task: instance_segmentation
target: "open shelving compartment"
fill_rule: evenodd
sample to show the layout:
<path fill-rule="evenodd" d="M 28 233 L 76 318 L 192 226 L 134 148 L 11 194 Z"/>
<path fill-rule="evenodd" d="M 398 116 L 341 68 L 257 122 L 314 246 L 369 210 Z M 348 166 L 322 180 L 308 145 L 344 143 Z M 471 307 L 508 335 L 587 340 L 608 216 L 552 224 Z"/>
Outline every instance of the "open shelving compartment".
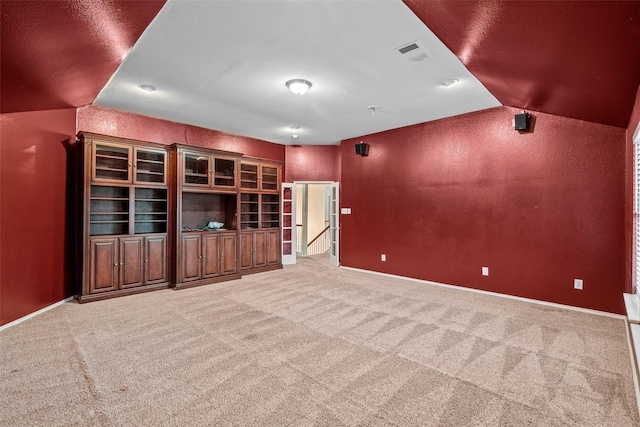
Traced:
<path fill-rule="evenodd" d="M 129 187 L 106 186 L 92 185 L 90 192 L 89 223 L 89 232 L 90 236 L 109 235 L 129 234 Z"/>
<path fill-rule="evenodd" d="M 143 188 L 139 187 L 135 189 L 135 221 L 134 230 L 135 234 L 150 233 L 167 233 L 167 228 L 168 208 L 167 190 L 163 188 Z"/>
<path fill-rule="evenodd" d="M 223 223 L 221 230 L 237 230 L 237 194 L 226 193 L 194 192 L 183 191 L 182 196 L 181 226 L 182 232 L 197 231 L 203 231 L 209 222 L 218 222 Z"/>

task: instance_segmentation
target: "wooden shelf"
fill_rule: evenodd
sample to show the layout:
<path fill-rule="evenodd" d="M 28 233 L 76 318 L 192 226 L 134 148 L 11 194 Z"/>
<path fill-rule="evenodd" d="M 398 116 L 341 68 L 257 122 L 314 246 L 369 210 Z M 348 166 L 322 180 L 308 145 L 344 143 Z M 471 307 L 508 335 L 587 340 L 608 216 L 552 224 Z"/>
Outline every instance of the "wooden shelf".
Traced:
<path fill-rule="evenodd" d="M 165 162 L 164 161 L 154 160 L 150 160 L 138 158 L 137 161 L 139 163 L 141 162 L 155 164 L 164 165 Z"/>
<path fill-rule="evenodd" d="M 102 166 L 96 166 L 95 169 L 98 170 L 114 172 L 123 172 L 128 173 L 128 169 L 114 168 Z"/>
<path fill-rule="evenodd" d="M 96 156 L 96 157 L 112 159 L 119 160 L 123 160 L 127 161 L 128 160 L 128 156 L 118 156 L 102 154 L 97 153 Z"/>

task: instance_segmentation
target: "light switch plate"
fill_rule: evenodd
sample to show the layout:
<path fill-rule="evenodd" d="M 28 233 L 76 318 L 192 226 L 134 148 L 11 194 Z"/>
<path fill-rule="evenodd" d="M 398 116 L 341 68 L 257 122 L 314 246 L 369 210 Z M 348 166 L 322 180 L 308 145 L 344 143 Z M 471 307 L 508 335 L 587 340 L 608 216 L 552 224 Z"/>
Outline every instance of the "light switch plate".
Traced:
<path fill-rule="evenodd" d="M 583 280 L 581 279 L 574 279 L 574 288 L 580 290 L 584 289 L 583 288 Z"/>
<path fill-rule="evenodd" d="M 485 276 L 489 276 L 489 268 L 487 267 L 482 267 L 482 275 Z"/>

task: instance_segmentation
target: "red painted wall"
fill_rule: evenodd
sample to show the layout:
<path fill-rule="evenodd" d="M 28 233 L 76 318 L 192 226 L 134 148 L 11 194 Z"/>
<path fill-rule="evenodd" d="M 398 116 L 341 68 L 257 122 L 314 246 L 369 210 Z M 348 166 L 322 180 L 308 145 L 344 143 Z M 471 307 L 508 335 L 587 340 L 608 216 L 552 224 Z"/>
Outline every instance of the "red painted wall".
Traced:
<path fill-rule="evenodd" d="M 227 134 L 218 131 L 210 130 L 188 125 L 115 110 L 107 108 L 90 105 L 78 109 L 78 131 L 84 131 L 119 137 L 166 144 L 178 143 L 242 153 L 248 156 L 263 158 L 284 162 L 285 158 L 285 146 L 255 139 Z"/>
<path fill-rule="evenodd" d="M 286 182 L 302 181 L 340 181 L 340 160 L 341 148 L 337 145 L 326 145 L 324 146 L 286 146 L 285 153 L 286 170 L 285 179 Z"/>
<path fill-rule="evenodd" d="M 627 236 L 626 240 L 625 287 L 625 292 L 635 292 L 633 277 L 634 237 L 634 229 L 633 206 L 634 200 L 633 196 L 634 190 L 634 159 L 633 136 L 640 123 L 640 86 L 636 93 L 634 106 L 626 132 L 626 177 L 625 181 L 626 197 L 626 202 L 625 213 Z"/>
<path fill-rule="evenodd" d="M 493 109 L 349 140 L 342 142 L 341 207 L 351 207 L 352 215 L 342 215 L 341 254 L 342 265 L 623 314 L 622 296 L 625 280 L 625 129 L 535 112 L 534 132 L 521 134 L 511 128 L 515 108 L 501 107 Z M 362 158 L 354 153 L 353 144 L 360 140 L 370 144 L 369 156 Z M 573 290 L 573 278 L 584 279 L 584 291 Z M 489 277 L 481 276 L 482 266 L 489 266 Z M 387 262 L 379 261 L 382 253 L 387 254 Z"/>
<path fill-rule="evenodd" d="M 66 215 L 72 212 L 67 206 L 71 206 L 73 193 L 67 190 L 67 151 L 62 141 L 75 140 L 76 109 L 64 109 L 47 111 L 0 114 L 0 205 L 0 324 L 5 324 L 59 301 L 73 294 L 71 278 L 68 267 L 71 260 L 65 250 L 71 243 L 72 231 L 67 229 Z"/>

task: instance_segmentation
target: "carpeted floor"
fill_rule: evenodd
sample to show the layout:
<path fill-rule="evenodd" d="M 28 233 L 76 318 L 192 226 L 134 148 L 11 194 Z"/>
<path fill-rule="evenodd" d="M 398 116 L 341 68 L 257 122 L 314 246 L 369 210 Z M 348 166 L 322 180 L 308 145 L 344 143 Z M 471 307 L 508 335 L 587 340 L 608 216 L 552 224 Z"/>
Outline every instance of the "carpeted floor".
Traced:
<path fill-rule="evenodd" d="M 0 426 L 36 425 L 127 426 L 434 426 L 640 426 L 623 320 L 329 267 L 325 258 L 299 258 L 299 264 L 278 271 L 247 276 L 239 280 L 179 291 L 167 290 L 80 305 L 71 302 L 0 332 Z"/>

